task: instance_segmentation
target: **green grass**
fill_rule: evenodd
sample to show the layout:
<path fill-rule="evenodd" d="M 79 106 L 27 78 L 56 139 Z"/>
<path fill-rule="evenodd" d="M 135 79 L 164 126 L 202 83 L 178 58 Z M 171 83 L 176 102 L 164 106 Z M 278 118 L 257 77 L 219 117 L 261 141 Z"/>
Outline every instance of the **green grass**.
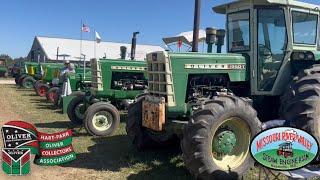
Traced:
<path fill-rule="evenodd" d="M 88 170 L 89 176 L 93 179 L 97 178 L 106 179 L 163 179 L 167 180 L 172 179 L 194 179 L 185 167 L 179 150 L 179 146 L 163 149 L 159 149 L 152 151 L 139 152 L 134 148 L 126 135 L 125 128 L 125 123 L 126 115 L 122 114 L 120 129 L 113 136 L 100 138 L 89 136 L 83 128 L 73 126 L 66 115 L 61 114 L 60 110 L 55 110 L 51 105 L 46 102 L 45 98 L 36 96 L 34 90 L 26 90 L 17 88 L 13 85 L 0 85 L 0 103 L 5 104 L 6 111 L 10 111 L 19 115 L 23 120 L 33 124 L 42 132 L 52 133 L 62 131 L 68 128 L 73 128 L 78 132 L 74 135 L 73 142 L 74 149 L 77 154 L 77 159 L 70 163 L 62 165 L 64 167 L 71 167 L 83 170 Z M 259 170 L 257 168 L 249 171 L 243 179 L 257 179 Z M 81 173 L 77 177 L 81 178 Z M 286 179 L 282 175 L 282 179 Z"/>

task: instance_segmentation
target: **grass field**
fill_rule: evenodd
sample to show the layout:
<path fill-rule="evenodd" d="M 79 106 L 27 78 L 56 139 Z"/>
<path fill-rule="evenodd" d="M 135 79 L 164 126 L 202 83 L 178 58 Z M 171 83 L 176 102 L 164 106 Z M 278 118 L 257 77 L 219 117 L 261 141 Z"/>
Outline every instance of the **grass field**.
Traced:
<path fill-rule="evenodd" d="M 132 146 L 125 132 L 125 114 L 122 114 L 122 121 L 119 129 L 114 136 L 98 138 L 89 136 L 82 127 L 76 127 L 70 123 L 67 116 L 62 114 L 59 110 L 56 110 L 43 98 L 36 96 L 33 90 L 17 89 L 15 85 L 0 85 L 0 102 L 4 107 L 0 114 L 0 119 L 9 118 L 4 121 L 13 120 L 9 117 L 18 117 L 23 120 L 33 124 L 42 132 L 52 133 L 61 131 L 69 128 L 73 128 L 77 131 L 73 140 L 73 147 L 77 154 L 77 160 L 62 166 L 61 170 L 67 169 L 65 173 L 73 173 L 73 176 L 68 175 L 65 179 L 73 179 L 72 177 L 79 179 L 167 179 L 193 179 L 185 167 L 178 147 L 167 148 L 153 151 L 139 152 Z M 255 169 L 248 172 L 244 179 L 256 179 L 255 174 L 259 170 Z M 52 167 L 47 171 L 55 171 L 56 169 Z"/>

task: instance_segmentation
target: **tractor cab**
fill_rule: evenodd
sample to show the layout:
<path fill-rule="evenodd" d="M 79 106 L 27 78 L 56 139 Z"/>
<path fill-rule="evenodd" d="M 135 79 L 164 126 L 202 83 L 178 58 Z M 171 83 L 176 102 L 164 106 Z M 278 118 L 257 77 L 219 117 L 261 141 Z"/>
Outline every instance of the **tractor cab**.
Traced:
<path fill-rule="evenodd" d="M 320 6 L 305 3 L 292 0 L 275 0 L 245 1 L 242 0 L 218 6 L 212 9 L 217 13 L 226 14 L 227 24 L 227 52 L 232 53 L 239 53 L 250 59 L 247 68 L 250 68 L 251 91 L 253 95 L 280 95 L 283 91 L 284 87 L 290 80 L 291 75 L 296 75 L 298 71 L 309 66 L 318 63 L 315 61 L 320 60 L 319 33 L 319 18 Z"/>

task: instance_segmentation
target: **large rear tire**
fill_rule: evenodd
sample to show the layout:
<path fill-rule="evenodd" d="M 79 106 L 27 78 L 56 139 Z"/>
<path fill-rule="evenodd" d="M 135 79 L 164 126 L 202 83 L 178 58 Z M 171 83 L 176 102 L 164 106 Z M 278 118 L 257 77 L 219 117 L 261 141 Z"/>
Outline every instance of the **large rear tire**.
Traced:
<path fill-rule="evenodd" d="M 221 96 L 207 102 L 206 102 L 202 108 L 195 111 L 184 129 L 183 138 L 181 142 L 181 146 L 183 154 L 183 158 L 186 166 L 193 175 L 198 179 L 236 179 L 240 177 L 252 166 L 254 162 L 249 152 L 251 139 L 261 130 L 261 124 L 257 116 L 257 114 L 250 104 L 237 97 L 227 96 Z"/>
<path fill-rule="evenodd" d="M 287 120 L 289 125 L 295 127 L 300 128 L 310 133 L 315 136 L 319 143 L 320 141 L 320 65 L 313 65 L 313 66 L 300 72 L 289 85 L 287 89 L 281 98 L 281 102 L 280 115 L 283 119 Z"/>
<path fill-rule="evenodd" d="M 33 87 L 33 83 L 34 85 L 35 79 L 33 77 L 29 76 L 28 76 L 24 78 L 21 83 L 23 88 L 30 89 L 34 88 Z"/>
<path fill-rule="evenodd" d="M 67 108 L 67 114 L 69 118 L 72 123 L 80 125 L 83 124 L 83 121 L 85 117 L 85 111 L 86 113 L 85 105 L 83 101 L 84 96 L 82 95 L 78 96 L 76 96 L 76 97 L 72 99 Z"/>
<path fill-rule="evenodd" d="M 98 102 L 93 104 L 87 109 L 87 110 L 85 114 L 84 124 L 86 129 L 88 133 L 94 136 L 106 136 L 114 134 L 114 132 L 118 129 L 120 122 L 120 115 L 118 111 L 112 104 L 105 102 Z"/>

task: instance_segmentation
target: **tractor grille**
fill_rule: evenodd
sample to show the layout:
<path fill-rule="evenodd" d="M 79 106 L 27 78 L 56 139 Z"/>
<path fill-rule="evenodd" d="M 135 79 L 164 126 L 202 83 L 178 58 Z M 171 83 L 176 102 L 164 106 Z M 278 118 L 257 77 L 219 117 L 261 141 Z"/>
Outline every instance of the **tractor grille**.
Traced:
<path fill-rule="evenodd" d="M 168 54 L 165 52 L 158 52 L 156 53 L 152 53 L 147 55 L 148 73 L 148 87 L 150 95 L 160 97 L 164 97 L 169 106 L 174 106 L 175 104 L 173 85 L 172 72 L 171 64 L 169 60 Z"/>
<path fill-rule="evenodd" d="M 91 68 L 92 72 L 91 79 L 91 86 L 93 90 L 102 91 L 103 89 L 102 79 L 101 66 L 98 60 L 96 59 L 91 59 Z"/>

